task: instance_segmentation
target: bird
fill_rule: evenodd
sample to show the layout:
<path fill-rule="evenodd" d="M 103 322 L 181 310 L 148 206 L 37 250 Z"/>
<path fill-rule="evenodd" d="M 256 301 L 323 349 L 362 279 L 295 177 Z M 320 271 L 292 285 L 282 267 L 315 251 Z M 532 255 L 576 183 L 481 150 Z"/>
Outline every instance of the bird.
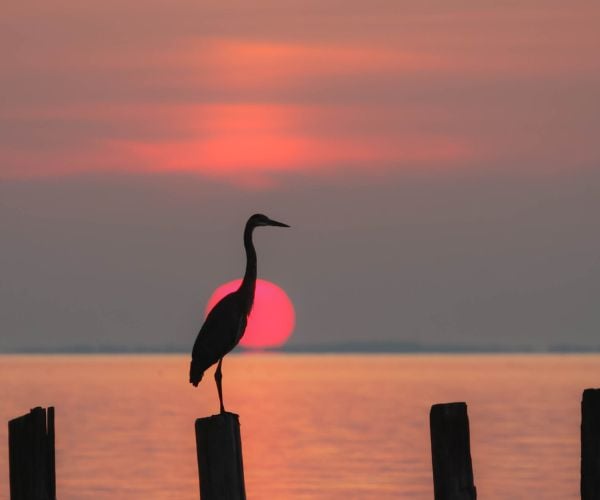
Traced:
<path fill-rule="evenodd" d="M 218 362 L 214 376 L 218 393 L 221 413 L 225 413 L 222 392 L 222 367 L 223 357 L 237 345 L 243 336 L 247 325 L 247 320 L 253 307 L 257 276 L 257 257 L 253 242 L 253 232 L 255 228 L 263 226 L 290 227 L 289 225 L 273 220 L 262 214 L 254 214 L 247 221 L 243 235 L 243 240 L 246 256 L 246 267 L 244 277 L 238 289 L 222 298 L 209 312 L 198 334 L 192 349 L 192 360 L 190 366 L 189 381 L 196 388 L 200 382 L 206 370 Z"/>

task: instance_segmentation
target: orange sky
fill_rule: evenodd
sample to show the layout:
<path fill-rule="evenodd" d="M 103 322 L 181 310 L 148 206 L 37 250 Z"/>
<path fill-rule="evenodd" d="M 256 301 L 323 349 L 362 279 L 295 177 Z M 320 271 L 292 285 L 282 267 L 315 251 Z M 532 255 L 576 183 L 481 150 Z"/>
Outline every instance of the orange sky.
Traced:
<path fill-rule="evenodd" d="M 3 5 L 0 21 L 0 305 L 0 351 L 25 348 L 190 348 L 205 303 L 216 286 L 243 273 L 242 226 L 249 215 L 259 211 L 293 226 L 284 236 L 259 230 L 260 277 L 279 283 L 289 294 L 297 310 L 298 327 L 291 343 L 404 342 L 427 345 L 548 346 L 569 344 L 596 347 L 599 327 L 600 239 L 597 216 L 600 211 L 600 41 L 598 0 L 483 0 L 373 1 L 209 0 L 55 0 L 48 2 L 21 0 Z"/>
<path fill-rule="evenodd" d="M 30 178 L 101 171 L 154 172 L 194 172 L 249 186 L 273 186 L 277 172 L 336 176 L 348 171 L 362 175 L 384 175 L 408 171 L 505 170 L 542 172 L 591 167 L 600 159 L 596 140 L 600 75 L 597 3 L 581 0 L 574 3 L 525 1 L 517 4 L 429 2 L 425 5 L 403 2 L 348 3 L 341 7 L 270 2 L 252 10 L 242 2 L 226 7 L 217 2 L 150 2 L 142 7 L 133 1 L 80 3 L 64 0 L 47 9 L 26 0 L 10 6 L 1 23 L 0 44 L 3 60 L 0 76 L 3 104 L 0 116 L 0 178 Z"/>

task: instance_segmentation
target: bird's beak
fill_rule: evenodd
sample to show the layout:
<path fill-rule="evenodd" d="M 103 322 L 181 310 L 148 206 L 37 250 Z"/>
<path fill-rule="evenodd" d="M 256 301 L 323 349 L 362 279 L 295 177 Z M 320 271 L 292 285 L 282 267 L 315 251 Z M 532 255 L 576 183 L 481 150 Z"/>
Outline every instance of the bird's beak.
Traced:
<path fill-rule="evenodd" d="M 280 227 L 287 227 L 289 228 L 290 226 L 284 223 L 269 219 L 268 225 Z"/>

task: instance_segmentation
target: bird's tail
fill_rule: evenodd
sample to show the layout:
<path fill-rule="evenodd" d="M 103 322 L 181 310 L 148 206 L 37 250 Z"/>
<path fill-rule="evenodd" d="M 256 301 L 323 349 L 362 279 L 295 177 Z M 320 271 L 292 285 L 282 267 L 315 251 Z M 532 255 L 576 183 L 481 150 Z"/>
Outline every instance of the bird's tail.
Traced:
<path fill-rule="evenodd" d="M 195 360 L 193 358 L 190 367 L 190 371 L 189 380 L 191 384 L 195 387 L 197 387 L 199 383 L 202 379 L 204 373 L 204 369 L 203 365 Z"/>

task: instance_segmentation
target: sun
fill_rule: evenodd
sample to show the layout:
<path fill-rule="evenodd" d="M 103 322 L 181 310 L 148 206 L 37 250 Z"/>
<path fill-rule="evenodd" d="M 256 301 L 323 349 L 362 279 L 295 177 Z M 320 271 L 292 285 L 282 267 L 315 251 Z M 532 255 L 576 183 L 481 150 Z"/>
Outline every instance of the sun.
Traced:
<path fill-rule="evenodd" d="M 284 290 L 275 284 L 266 280 L 258 279 L 256 285 L 256 289 L 254 305 L 248 320 L 246 331 L 240 342 L 241 346 L 250 349 L 261 349 L 279 347 L 284 345 L 292 335 L 295 324 L 295 312 L 294 307 L 289 297 Z M 219 286 L 212 294 L 205 309 L 205 316 L 215 306 L 218 301 L 226 295 L 238 289 L 242 280 L 238 279 Z"/>

